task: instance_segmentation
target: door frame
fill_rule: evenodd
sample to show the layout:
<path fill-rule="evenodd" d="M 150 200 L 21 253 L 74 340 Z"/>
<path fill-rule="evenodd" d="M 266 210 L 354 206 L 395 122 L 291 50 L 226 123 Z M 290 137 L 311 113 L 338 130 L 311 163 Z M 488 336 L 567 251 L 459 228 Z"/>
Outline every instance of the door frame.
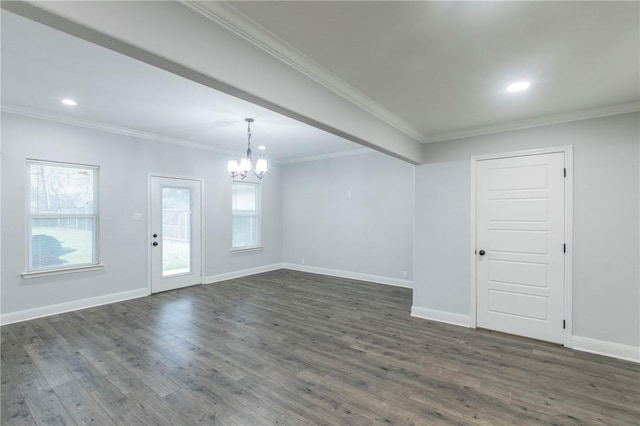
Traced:
<path fill-rule="evenodd" d="M 572 332 L 572 307 L 573 283 L 572 279 L 573 257 L 573 145 L 561 146 L 501 153 L 471 156 L 470 160 L 471 174 L 471 246 L 470 255 L 471 273 L 470 328 L 477 328 L 477 273 L 476 269 L 477 263 L 475 251 L 476 247 L 476 181 L 477 165 L 479 161 L 544 154 L 564 153 L 564 166 L 567 170 L 564 189 L 565 199 L 564 205 L 565 237 L 566 249 L 564 275 L 564 318 L 566 322 L 564 332 L 564 346 L 570 347 Z"/>
<path fill-rule="evenodd" d="M 204 179 L 198 177 L 163 173 L 147 172 L 147 235 L 145 240 L 147 247 L 147 295 L 152 295 L 152 281 L 153 275 L 152 266 L 152 248 L 151 244 L 152 224 L 151 218 L 152 210 L 152 198 L 151 194 L 152 188 L 152 178 L 163 178 L 187 180 L 196 181 L 200 182 L 200 216 L 201 220 L 200 227 L 200 253 L 201 259 L 200 284 L 204 283 L 205 260 L 204 251 L 204 230 L 205 226 L 204 222 Z"/>

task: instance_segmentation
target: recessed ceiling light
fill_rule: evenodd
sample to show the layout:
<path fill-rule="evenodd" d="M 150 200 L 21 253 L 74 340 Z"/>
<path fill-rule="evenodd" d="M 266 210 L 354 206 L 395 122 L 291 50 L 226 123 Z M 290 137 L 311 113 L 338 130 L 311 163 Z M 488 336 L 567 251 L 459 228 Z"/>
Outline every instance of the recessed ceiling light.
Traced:
<path fill-rule="evenodd" d="M 76 106 L 77 104 L 77 102 L 72 99 L 68 99 L 63 99 L 62 98 L 61 103 L 68 106 Z"/>
<path fill-rule="evenodd" d="M 517 82 L 513 83 L 506 88 L 510 92 L 518 92 L 523 91 L 529 88 L 531 84 L 529 81 L 519 81 L 521 82 Z"/>
<path fill-rule="evenodd" d="M 264 150 L 267 148 L 263 145 L 261 145 L 257 148 L 260 150 Z"/>

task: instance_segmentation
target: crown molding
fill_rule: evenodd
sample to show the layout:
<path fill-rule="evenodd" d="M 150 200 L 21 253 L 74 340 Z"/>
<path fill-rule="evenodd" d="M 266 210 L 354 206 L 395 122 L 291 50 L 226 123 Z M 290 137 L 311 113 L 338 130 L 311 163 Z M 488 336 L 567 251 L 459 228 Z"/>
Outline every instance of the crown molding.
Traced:
<path fill-rule="evenodd" d="M 236 155 L 237 153 L 220 149 L 201 143 L 183 139 L 166 136 L 153 133 L 113 125 L 105 123 L 82 119 L 75 117 L 14 105 L 3 103 L 0 107 L 0 112 L 13 114 L 59 123 L 77 126 L 121 135 L 177 145 L 184 147 L 206 150 L 225 155 Z"/>
<path fill-rule="evenodd" d="M 245 14 L 224 1 L 209 1 L 181 0 L 180 4 L 221 26 L 308 77 L 367 112 L 405 134 L 419 141 L 424 141 L 425 136 L 422 132 L 331 72 L 265 28 Z"/>
<path fill-rule="evenodd" d="M 640 111 L 640 102 L 626 103 L 564 113 L 542 116 L 495 125 L 483 126 L 456 132 L 447 132 L 431 135 L 424 139 L 424 143 L 432 143 L 491 134 L 537 127 L 610 116 Z"/>

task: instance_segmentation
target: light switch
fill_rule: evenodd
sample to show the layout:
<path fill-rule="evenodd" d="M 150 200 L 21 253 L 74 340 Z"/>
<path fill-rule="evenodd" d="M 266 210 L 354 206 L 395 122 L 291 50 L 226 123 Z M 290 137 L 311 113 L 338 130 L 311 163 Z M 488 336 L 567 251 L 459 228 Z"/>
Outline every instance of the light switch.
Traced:
<path fill-rule="evenodd" d="M 133 213 L 133 220 L 136 221 L 141 221 L 142 219 L 142 213 L 138 212 L 134 212 L 136 213 Z"/>

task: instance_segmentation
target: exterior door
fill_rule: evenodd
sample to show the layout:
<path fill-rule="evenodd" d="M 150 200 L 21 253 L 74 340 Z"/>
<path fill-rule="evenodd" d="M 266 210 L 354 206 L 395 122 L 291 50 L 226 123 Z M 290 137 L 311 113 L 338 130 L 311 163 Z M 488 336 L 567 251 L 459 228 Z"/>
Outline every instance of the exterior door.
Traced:
<path fill-rule="evenodd" d="M 201 228 L 201 181 L 195 180 L 151 176 L 151 233 L 150 237 L 151 251 L 151 289 L 152 293 L 174 289 L 202 283 Z"/>
<path fill-rule="evenodd" d="M 564 338 L 564 296 L 565 238 L 564 207 L 565 190 L 564 153 L 553 153 L 477 161 L 476 186 L 476 262 L 477 326 L 499 331 L 562 344 Z"/>

